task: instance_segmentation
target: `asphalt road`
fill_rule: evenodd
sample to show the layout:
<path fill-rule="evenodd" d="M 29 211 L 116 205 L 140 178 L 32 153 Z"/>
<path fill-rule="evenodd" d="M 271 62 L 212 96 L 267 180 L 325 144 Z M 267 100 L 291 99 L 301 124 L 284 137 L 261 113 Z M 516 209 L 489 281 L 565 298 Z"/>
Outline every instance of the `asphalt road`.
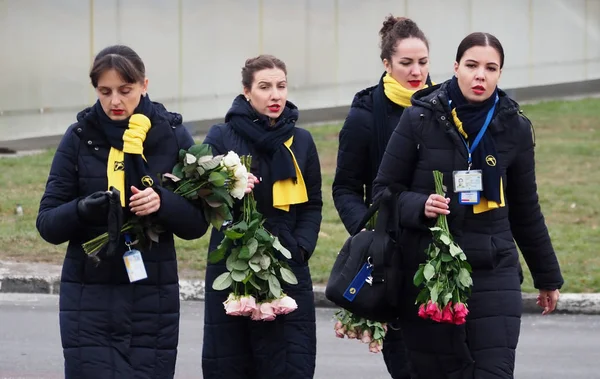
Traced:
<path fill-rule="evenodd" d="M 538 316 L 526 315 L 523 319 L 522 330 L 518 352 L 516 379 L 583 379 L 600 378 L 600 316 L 566 315 Z M 62 351 L 59 338 L 57 308 L 58 298 L 53 295 L 0 294 L 0 379 L 62 379 Z M 389 378 L 380 354 L 367 353 L 367 346 L 355 341 L 335 339 L 332 329 L 332 309 L 319 309 L 317 313 L 318 353 L 316 379 L 370 379 Z M 203 302 L 183 302 L 182 307 L 182 319 L 176 379 L 201 378 L 201 361 Z"/>

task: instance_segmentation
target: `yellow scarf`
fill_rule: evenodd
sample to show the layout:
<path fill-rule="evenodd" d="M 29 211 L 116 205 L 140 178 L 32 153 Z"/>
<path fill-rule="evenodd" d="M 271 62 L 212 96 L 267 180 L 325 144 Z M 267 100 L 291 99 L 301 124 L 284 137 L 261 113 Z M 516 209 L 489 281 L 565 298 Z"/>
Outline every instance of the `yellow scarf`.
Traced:
<path fill-rule="evenodd" d="M 473 206 L 473 213 L 478 214 L 505 206 L 505 202 L 502 177 L 500 179 L 500 204 L 494 201 L 488 200 L 482 196 L 479 203 Z M 464 131 L 462 122 L 457 115 L 456 108 L 453 108 L 451 112 L 454 122 L 460 134 L 466 139 L 468 138 L 468 134 Z"/>
<path fill-rule="evenodd" d="M 114 187 L 120 191 L 121 199 L 121 205 L 125 208 L 125 169 L 125 153 L 132 154 L 141 155 L 144 160 L 146 160 L 143 154 L 143 144 L 151 125 L 149 118 L 142 114 L 133 114 L 130 118 L 128 126 L 123 135 L 123 150 L 112 147 L 109 153 L 107 168 L 108 188 Z"/>
<path fill-rule="evenodd" d="M 293 136 L 284 143 L 284 144 L 291 154 L 296 173 L 296 181 L 290 178 L 284 180 L 276 181 L 273 185 L 273 207 L 285 211 L 289 213 L 290 205 L 308 202 L 308 197 L 306 185 L 294 154 L 291 148 L 293 141 Z"/>
<path fill-rule="evenodd" d="M 384 92 L 387 98 L 396 104 L 400 106 L 405 108 L 411 106 L 411 97 L 418 90 L 413 90 L 405 88 L 398 82 L 388 73 L 383 77 L 384 88 Z M 427 84 L 422 88 L 427 88 L 428 86 Z"/>

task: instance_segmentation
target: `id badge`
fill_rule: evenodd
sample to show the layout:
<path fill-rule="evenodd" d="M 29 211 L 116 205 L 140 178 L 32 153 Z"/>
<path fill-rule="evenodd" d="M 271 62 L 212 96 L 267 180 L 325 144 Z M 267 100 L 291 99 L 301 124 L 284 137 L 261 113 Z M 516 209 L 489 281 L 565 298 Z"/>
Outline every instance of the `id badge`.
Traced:
<path fill-rule="evenodd" d="M 459 204 L 466 205 L 475 205 L 479 204 L 480 200 L 480 191 L 469 191 L 465 192 L 460 192 L 458 193 L 459 197 Z"/>
<path fill-rule="evenodd" d="M 482 171 L 480 170 L 468 170 L 464 171 L 453 171 L 453 178 L 454 192 L 460 193 L 463 192 L 480 192 L 483 190 Z"/>
<path fill-rule="evenodd" d="M 147 278 L 147 274 L 142 257 L 141 252 L 138 250 L 133 249 L 126 252 L 123 257 L 129 278 L 130 282 L 135 282 Z"/>

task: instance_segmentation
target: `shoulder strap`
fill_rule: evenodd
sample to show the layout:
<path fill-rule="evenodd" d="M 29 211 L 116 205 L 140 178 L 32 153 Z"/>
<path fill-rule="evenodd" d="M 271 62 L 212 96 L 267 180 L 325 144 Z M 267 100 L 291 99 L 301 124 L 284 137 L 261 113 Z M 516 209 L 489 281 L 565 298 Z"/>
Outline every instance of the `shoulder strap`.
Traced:
<path fill-rule="evenodd" d="M 378 210 L 380 212 L 377 218 L 376 227 L 376 231 L 378 227 L 383 227 L 384 233 L 390 216 L 390 212 L 393 210 L 392 216 L 397 216 L 395 212 L 397 200 L 399 195 L 407 189 L 399 184 L 392 184 L 386 188 L 384 192 L 368 209 L 353 234 L 354 235 L 358 234 L 375 214 Z"/>
<path fill-rule="evenodd" d="M 390 239 L 395 242 L 397 238 L 398 222 L 398 215 L 397 204 L 399 195 L 406 189 L 398 183 L 387 187 L 381 198 L 379 209 L 379 213 L 376 222 L 374 234 L 371 246 L 369 251 L 374 269 L 373 277 L 384 273 L 381 270 L 384 266 L 386 258 L 386 252 Z"/>

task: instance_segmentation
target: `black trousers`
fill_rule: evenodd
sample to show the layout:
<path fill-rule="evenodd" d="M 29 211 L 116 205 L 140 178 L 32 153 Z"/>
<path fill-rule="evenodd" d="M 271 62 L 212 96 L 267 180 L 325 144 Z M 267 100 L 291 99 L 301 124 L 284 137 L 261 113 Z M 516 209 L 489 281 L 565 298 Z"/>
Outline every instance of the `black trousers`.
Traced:
<path fill-rule="evenodd" d="M 399 328 L 399 323 L 388 324 L 388 330 L 384 339 L 382 353 L 388 371 L 393 379 L 410 379 L 409 365 L 405 346 L 401 331 Z"/>

